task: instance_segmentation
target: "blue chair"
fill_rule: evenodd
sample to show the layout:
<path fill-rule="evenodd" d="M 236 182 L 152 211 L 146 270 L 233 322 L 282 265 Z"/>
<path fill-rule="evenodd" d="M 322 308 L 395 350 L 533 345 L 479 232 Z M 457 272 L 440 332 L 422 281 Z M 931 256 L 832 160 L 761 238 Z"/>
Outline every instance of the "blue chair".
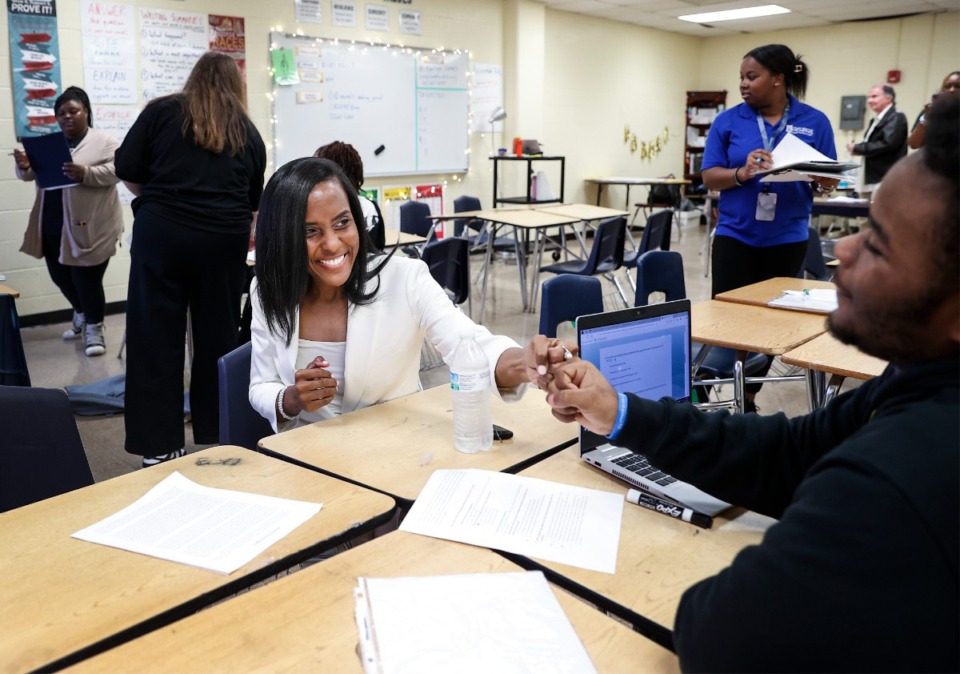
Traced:
<path fill-rule="evenodd" d="M 428 218 L 431 214 L 428 204 L 417 201 L 406 201 L 399 207 L 400 219 L 400 231 L 426 238 L 428 244 L 434 239 L 434 226 Z M 405 254 L 415 257 L 419 257 L 419 253 L 426 244 L 420 246 L 403 248 Z"/>
<path fill-rule="evenodd" d="M 63 390 L 17 386 L 0 386 L 0 417 L 3 421 L 3 431 L 0 435 L 0 513 L 94 484 L 93 478 L 68 397 Z"/>
<path fill-rule="evenodd" d="M 572 320 L 584 315 L 602 313 L 604 309 L 602 289 L 599 279 L 591 276 L 582 276 L 562 274 L 545 281 L 542 286 L 541 310 L 539 328 L 539 333 L 554 339 L 557 334 L 557 326 L 563 322 Z"/>
<path fill-rule="evenodd" d="M 635 268 L 639 256 L 651 250 L 670 250 L 670 235 L 674 214 L 673 210 L 665 209 L 652 214 L 648 219 L 638 247 L 634 251 L 624 252 L 624 265 L 628 280 L 636 291 L 637 287 L 629 273 L 629 270 Z"/>
<path fill-rule="evenodd" d="M 587 260 L 572 260 L 544 266 L 538 271 L 559 274 L 572 274 L 584 276 L 602 275 L 614 284 L 625 306 L 629 306 L 625 293 L 619 281 L 613 273 L 622 266 L 623 262 L 626 225 L 626 217 L 618 216 L 600 221 L 594 235 L 593 245 Z"/>
<path fill-rule="evenodd" d="M 807 248 L 803 265 L 798 275 L 798 278 L 810 278 L 823 281 L 832 280 L 833 274 L 828 271 L 822 249 L 821 242 L 817 228 L 809 225 Z"/>
<path fill-rule="evenodd" d="M 477 218 L 464 218 L 454 220 L 454 232 L 456 236 L 468 239 L 471 245 L 471 252 L 482 252 L 486 247 L 489 234 L 485 229 L 485 222 Z M 482 206 L 478 197 L 463 195 L 454 200 L 454 213 L 482 210 Z M 496 237 L 493 242 L 494 251 L 516 251 L 517 241 L 512 237 Z"/>
<path fill-rule="evenodd" d="M 678 252 L 664 251 L 648 251 L 637 259 L 637 290 L 634 306 L 646 306 L 649 302 L 649 295 L 654 292 L 663 292 L 667 302 L 686 298 L 682 256 Z M 735 350 L 715 346 L 710 348 L 695 374 L 696 379 L 728 379 L 734 376 L 735 363 L 737 359 Z M 745 376 L 751 376 L 760 372 L 766 367 L 768 360 L 767 356 L 755 353 L 748 353 L 743 366 Z M 693 358 L 695 364 L 700 358 L 704 347 L 701 347 Z M 736 404 L 740 405 L 742 401 L 737 397 Z"/>
<path fill-rule="evenodd" d="M 249 341 L 218 359 L 219 391 L 219 444 L 224 445 L 236 445 L 253 450 L 257 450 L 259 440 L 274 433 L 271 424 L 251 407 L 249 400 L 249 391 L 252 345 Z"/>
<path fill-rule="evenodd" d="M 470 298 L 469 252 L 470 244 L 466 239 L 448 236 L 441 240 L 431 242 L 421 251 L 421 258 L 427 265 L 433 278 L 448 292 L 454 304 L 461 304 Z M 468 314 L 470 309 L 468 304 Z"/>

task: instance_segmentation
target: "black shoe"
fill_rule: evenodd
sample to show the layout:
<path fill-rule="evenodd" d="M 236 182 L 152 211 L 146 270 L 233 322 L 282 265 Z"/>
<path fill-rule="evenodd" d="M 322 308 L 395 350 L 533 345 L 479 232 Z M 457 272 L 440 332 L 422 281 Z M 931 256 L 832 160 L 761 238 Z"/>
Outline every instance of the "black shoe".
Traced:
<path fill-rule="evenodd" d="M 744 405 L 744 413 L 759 413 L 759 409 L 753 400 L 746 399 Z"/>
<path fill-rule="evenodd" d="M 142 468 L 146 468 L 181 457 L 185 455 L 185 448 L 181 448 L 170 453 L 149 457 L 143 457 L 142 462 Z"/>

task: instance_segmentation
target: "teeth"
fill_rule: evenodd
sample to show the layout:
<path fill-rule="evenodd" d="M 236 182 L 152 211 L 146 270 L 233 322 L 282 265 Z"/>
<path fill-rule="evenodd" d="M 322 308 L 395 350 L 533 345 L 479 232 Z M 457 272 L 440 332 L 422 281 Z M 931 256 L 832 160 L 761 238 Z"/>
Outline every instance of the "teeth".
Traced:
<path fill-rule="evenodd" d="M 336 258 L 329 260 L 320 260 L 319 262 L 321 265 L 333 267 L 337 266 L 342 263 L 345 258 L 345 254 L 344 254 Z"/>

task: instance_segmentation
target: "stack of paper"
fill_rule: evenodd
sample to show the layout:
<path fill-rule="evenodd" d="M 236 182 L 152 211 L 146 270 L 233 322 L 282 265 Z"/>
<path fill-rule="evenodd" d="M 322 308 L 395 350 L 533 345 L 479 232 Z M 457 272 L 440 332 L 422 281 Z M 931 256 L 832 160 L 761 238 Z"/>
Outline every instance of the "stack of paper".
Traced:
<path fill-rule="evenodd" d="M 594 666 L 541 572 L 499 573 L 381 579 L 360 577 L 355 592 L 355 612 L 360 641 L 360 652 L 366 674 L 516 673 L 549 672 L 560 674 L 595 673 Z"/>
<path fill-rule="evenodd" d="M 820 313 L 830 313 L 838 308 L 837 293 L 835 289 L 811 289 L 799 291 L 786 290 L 780 297 L 768 302 L 768 306 L 778 308 L 797 309 L 805 311 Z"/>
<path fill-rule="evenodd" d="M 849 178 L 845 171 L 858 168 L 860 164 L 847 162 L 839 162 L 826 156 L 791 133 L 787 133 L 771 154 L 772 158 L 773 168 L 759 172 L 755 175 L 763 176 L 760 182 L 783 182 L 810 181 L 814 176 L 836 179 Z"/>

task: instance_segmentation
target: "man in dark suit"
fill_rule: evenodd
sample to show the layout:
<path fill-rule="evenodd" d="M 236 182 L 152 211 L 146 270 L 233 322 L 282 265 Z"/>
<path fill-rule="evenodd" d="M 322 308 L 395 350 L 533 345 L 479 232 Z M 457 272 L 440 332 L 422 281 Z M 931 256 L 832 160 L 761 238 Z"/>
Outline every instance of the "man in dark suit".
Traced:
<path fill-rule="evenodd" d="M 877 114 L 865 133 L 863 143 L 848 143 L 847 148 L 852 155 L 859 155 L 865 158 L 861 192 L 869 193 L 873 191 L 896 161 L 906 155 L 907 147 L 908 124 L 905 115 L 897 110 L 895 104 L 895 90 L 891 86 L 878 84 L 871 88 L 867 100 L 868 106 Z"/>

